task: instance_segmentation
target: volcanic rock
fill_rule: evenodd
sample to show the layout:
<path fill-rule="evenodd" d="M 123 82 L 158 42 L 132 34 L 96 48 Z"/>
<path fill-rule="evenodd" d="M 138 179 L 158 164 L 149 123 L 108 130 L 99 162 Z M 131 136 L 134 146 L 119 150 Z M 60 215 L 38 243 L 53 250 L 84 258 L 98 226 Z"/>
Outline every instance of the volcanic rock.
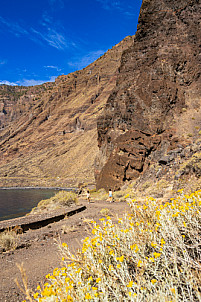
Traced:
<path fill-rule="evenodd" d="M 146 171 L 151 162 L 163 158 L 171 150 L 177 149 L 182 145 L 186 146 L 188 140 L 194 141 L 198 135 L 198 131 L 201 127 L 200 117 L 201 113 L 201 57 L 200 53 L 201 41 L 200 29 L 201 11 L 201 2 L 197 0 L 184 0 L 180 1 L 172 0 L 144 0 L 140 12 L 138 28 L 132 46 L 123 52 L 115 88 L 108 99 L 104 112 L 98 120 L 98 135 L 99 153 L 96 159 L 95 172 L 98 189 L 102 187 L 117 189 L 126 181 L 133 180 Z"/>
<path fill-rule="evenodd" d="M 78 182 L 87 183 L 94 183 L 94 159 L 98 152 L 97 139 L 97 119 L 101 114 L 107 100 L 115 85 L 122 52 L 132 44 L 133 37 L 129 36 L 108 51 L 96 61 L 80 71 L 58 77 L 55 82 L 32 87 L 13 87 L 4 85 L 0 86 L 0 106 L 1 114 L 0 119 L 1 123 L 0 136 L 0 186 L 54 186 L 58 187 L 75 186 Z"/>

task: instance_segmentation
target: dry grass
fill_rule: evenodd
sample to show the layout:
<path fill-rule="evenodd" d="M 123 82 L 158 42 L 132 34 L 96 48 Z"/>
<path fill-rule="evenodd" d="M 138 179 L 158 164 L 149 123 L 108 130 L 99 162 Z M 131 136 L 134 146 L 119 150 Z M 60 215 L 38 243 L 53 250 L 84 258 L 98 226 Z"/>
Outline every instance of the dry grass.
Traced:
<path fill-rule="evenodd" d="M 77 194 L 73 192 L 61 191 L 54 196 L 49 199 L 43 200 L 40 201 L 37 206 L 33 209 L 32 210 L 30 214 L 34 214 L 39 213 L 46 211 L 50 211 L 58 209 L 64 207 L 68 207 L 73 205 L 78 204 Z"/>
<path fill-rule="evenodd" d="M 104 208 L 100 210 L 100 212 L 103 216 L 107 216 L 109 214 L 110 210 L 108 208 Z"/>
<path fill-rule="evenodd" d="M 95 191 L 93 190 L 92 192 L 90 191 L 92 199 L 94 200 L 98 200 L 103 201 L 108 199 L 108 194 L 105 189 L 101 189 L 97 191 Z"/>
<path fill-rule="evenodd" d="M 13 250 L 16 249 L 17 245 L 17 240 L 18 242 L 17 234 L 13 231 L 7 230 L 3 232 L 0 235 L 0 248 L 1 248 L 5 251 Z"/>
<path fill-rule="evenodd" d="M 61 232 L 62 234 L 66 234 L 70 232 L 74 232 L 77 231 L 76 225 L 75 227 L 74 225 L 72 226 L 63 225 L 61 228 Z"/>

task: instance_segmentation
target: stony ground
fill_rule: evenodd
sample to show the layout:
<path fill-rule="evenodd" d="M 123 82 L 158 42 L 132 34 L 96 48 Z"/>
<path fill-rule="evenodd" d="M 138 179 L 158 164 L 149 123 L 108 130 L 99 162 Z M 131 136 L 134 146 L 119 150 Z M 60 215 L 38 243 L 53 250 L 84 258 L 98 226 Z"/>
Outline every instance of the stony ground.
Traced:
<path fill-rule="evenodd" d="M 110 215 L 114 215 L 115 219 L 117 216 L 122 216 L 124 212 L 128 210 L 129 206 L 125 202 L 109 203 L 106 201 L 99 201 L 89 204 L 84 200 L 80 200 L 80 204 L 86 205 L 86 210 L 68 218 L 39 229 L 37 230 L 30 230 L 19 236 L 19 246 L 16 250 L 0 254 L 0 269 L 1 273 L 0 282 L 0 301 L 9 302 L 15 302 L 22 301 L 25 297 L 15 283 L 16 277 L 22 285 L 20 272 L 15 263 L 21 264 L 23 261 L 27 276 L 29 288 L 36 289 L 37 285 L 44 283 L 46 274 L 51 273 L 55 267 L 59 267 L 62 265 L 61 256 L 59 253 L 58 244 L 59 241 L 68 243 L 72 251 L 75 251 L 81 247 L 83 239 L 90 234 L 90 229 L 88 221 L 90 218 L 97 221 L 104 216 L 99 212 L 103 208 L 108 208 L 110 211 Z"/>

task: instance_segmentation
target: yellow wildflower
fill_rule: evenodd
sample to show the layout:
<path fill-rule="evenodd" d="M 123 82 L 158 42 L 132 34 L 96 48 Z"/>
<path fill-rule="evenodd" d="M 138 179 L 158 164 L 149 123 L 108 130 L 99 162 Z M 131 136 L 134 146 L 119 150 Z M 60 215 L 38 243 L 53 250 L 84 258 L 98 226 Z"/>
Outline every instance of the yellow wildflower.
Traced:
<path fill-rule="evenodd" d="M 132 251 L 134 249 L 135 245 L 131 245 L 130 248 Z"/>
<path fill-rule="evenodd" d="M 67 249 L 68 245 L 66 243 L 62 243 L 62 247 L 66 247 Z"/>
<path fill-rule="evenodd" d="M 138 252 L 139 250 L 138 246 L 136 244 L 135 246 L 135 252 Z"/>
<path fill-rule="evenodd" d="M 171 216 L 173 217 L 178 217 L 179 216 L 179 212 L 176 212 L 176 213 Z"/>
<path fill-rule="evenodd" d="M 157 245 L 156 243 L 152 242 L 151 241 L 151 246 L 155 248 Z"/>
<path fill-rule="evenodd" d="M 164 245 L 166 243 L 164 239 L 162 237 L 161 241 L 161 245 Z"/>
<path fill-rule="evenodd" d="M 96 281 L 96 283 L 99 283 L 101 280 L 101 278 L 97 278 Z"/>
<path fill-rule="evenodd" d="M 154 251 L 153 256 L 156 258 L 160 257 L 161 253 L 157 253 L 155 252 Z"/>
<path fill-rule="evenodd" d="M 38 297 L 39 293 L 37 292 L 33 295 L 34 299 L 36 299 Z"/>
<path fill-rule="evenodd" d="M 170 288 L 170 290 L 174 295 L 176 291 L 175 292 L 175 288 Z"/>
<path fill-rule="evenodd" d="M 124 255 L 122 255 L 119 259 L 120 262 L 123 262 L 124 258 Z"/>
<path fill-rule="evenodd" d="M 132 287 L 133 283 L 133 281 L 130 281 L 128 285 L 127 286 L 128 288 Z"/>
<path fill-rule="evenodd" d="M 91 297 L 90 293 L 86 293 L 85 298 L 86 299 L 92 299 L 92 295 Z"/>
<path fill-rule="evenodd" d="M 113 268 L 112 264 L 111 266 L 110 264 L 108 269 L 110 272 Z"/>
<path fill-rule="evenodd" d="M 70 278 L 68 276 L 66 279 L 65 277 L 65 281 L 67 284 L 70 280 Z"/>

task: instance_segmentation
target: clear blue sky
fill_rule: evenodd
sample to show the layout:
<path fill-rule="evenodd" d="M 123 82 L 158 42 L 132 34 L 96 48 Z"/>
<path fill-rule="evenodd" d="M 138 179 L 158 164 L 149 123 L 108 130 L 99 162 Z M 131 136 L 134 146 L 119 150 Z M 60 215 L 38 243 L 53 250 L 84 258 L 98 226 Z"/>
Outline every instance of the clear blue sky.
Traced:
<path fill-rule="evenodd" d="M 128 35 L 135 35 L 139 13 L 142 0 L 32 0 L 0 0 L 0 84 L 34 85 L 49 81 L 53 81 L 58 75 L 69 73 L 83 68 L 95 60 L 110 48 L 119 42 Z"/>

